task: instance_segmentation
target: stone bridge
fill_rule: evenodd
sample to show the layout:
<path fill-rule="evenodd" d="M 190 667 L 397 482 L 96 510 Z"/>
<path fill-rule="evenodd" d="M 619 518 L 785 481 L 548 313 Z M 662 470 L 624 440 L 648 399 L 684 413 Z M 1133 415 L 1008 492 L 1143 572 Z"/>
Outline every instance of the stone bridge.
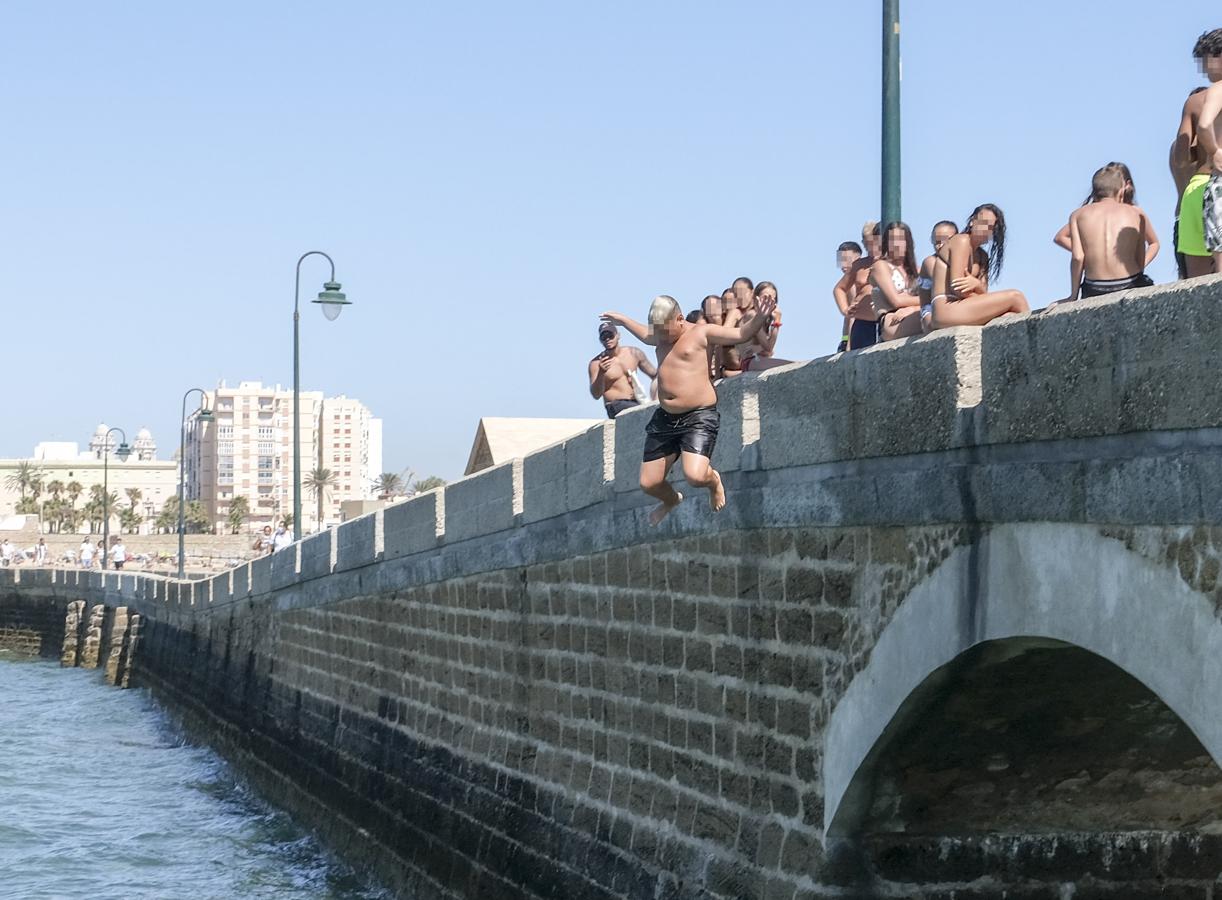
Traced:
<path fill-rule="evenodd" d="M 0 573 L 0 629 L 38 631 L 29 611 L 41 603 L 57 628 L 70 611 L 69 645 L 87 618 L 76 599 L 143 623 L 138 649 L 116 636 L 133 675 L 357 865 L 369 865 L 410 898 L 473 898 L 806 900 L 817 897 L 1212 897 L 1222 866 L 1222 526 L 1222 278 L 1156 288 L 787 367 L 721 385 L 722 433 L 714 462 L 725 474 L 731 502 L 718 516 L 695 497 L 654 530 L 636 483 L 647 409 L 630 413 L 563 443 L 348 524 L 205 582 L 179 583 L 132 575 L 19 570 Z"/>

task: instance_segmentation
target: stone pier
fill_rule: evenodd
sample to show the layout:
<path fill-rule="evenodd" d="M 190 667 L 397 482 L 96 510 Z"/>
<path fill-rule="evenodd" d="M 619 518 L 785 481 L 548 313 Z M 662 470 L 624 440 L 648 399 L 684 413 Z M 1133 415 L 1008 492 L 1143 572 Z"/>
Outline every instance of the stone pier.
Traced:
<path fill-rule="evenodd" d="M 731 498 L 721 515 L 694 497 L 655 529 L 636 481 L 648 409 L 628 412 L 575 438 L 324 533 L 206 581 L 181 583 L 126 573 L 0 572 L 0 629 L 42 602 L 60 615 L 48 646 L 59 656 L 74 600 L 89 626 L 75 653 L 81 665 L 117 665 L 113 681 L 144 685 L 343 855 L 416 900 L 811 900 L 815 898 L 1214 897 L 1222 868 L 1222 394 L 1209 388 L 1222 366 L 1222 277 L 1133 292 L 736 378 L 718 388 L 723 426 L 715 457 Z"/>

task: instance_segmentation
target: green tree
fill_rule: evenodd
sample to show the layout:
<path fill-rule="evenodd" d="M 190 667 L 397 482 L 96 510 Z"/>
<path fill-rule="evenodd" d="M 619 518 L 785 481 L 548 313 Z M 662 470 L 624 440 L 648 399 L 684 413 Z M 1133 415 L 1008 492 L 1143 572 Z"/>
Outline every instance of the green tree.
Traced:
<path fill-rule="evenodd" d="M 143 521 L 143 517 L 132 507 L 120 509 L 119 518 L 120 527 L 131 534 L 135 534 L 139 526 Z"/>
<path fill-rule="evenodd" d="M 171 495 L 164 503 L 154 522 L 155 529 L 159 532 L 165 531 L 172 533 L 177 530 L 179 501 L 176 495 Z"/>
<path fill-rule="evenodd" d="M 249 500 L 244 496 L 239 495 L 234 497 L 230 502 L 227 517 L 227 522 L 231 529 L 231 534 L 238 534 L 244 521 L 250 516 Z"/>
<path fill-rule="evenodd" d="M 186 506 L 184 518 L 186 531 L 190 533 L 205 533 L 212 531 L 212 525 L 205 506 L 201 500 L 189 500 Z"/>
<path fill-rule="evenodd" d="M 380 474 L 378 478 L 374 480 L 373 486 L 379 499 L 389 499 L 402 493 L 408 480 L 403 475 L 392 472 L 385 472 Z"/>
<path fill-rule="evenodd" d="M 316 467 L 303 479 L 303 486 L 313 494 L 316 500 L 317 508 L 317 515 L 316 520 L 320 529 L 323 523 L 323 508 L 326 498 L 327 492 L 335 487 L 337 480 L 336 475 L 329 468 L 321 467 Z"/>
<path fill-rule="evenodd" d="M 130 508 L 134 510 L 139 500 L 142 499 L 142 491 L 138 488 L 126 488 L 125 493 L 129 500 Z"/>
<path fill-rule="evenodd" d="M 447 482 L 443 479 L 437 476 L 428 476 L 430 477 L 415 481 L 412 486 L 413 492 L 417 494 L 436 489 L 445 486 Z"/>
<path fill-rule="evenodd" d="M 15 506 L 15 513 L 21 515 L 31 515 L 38 514 L 40 509 L 40 505 L 34 496 L 22 498 Z"/>
<path fill-rule="evenodd" d="M 27 493 L 37 486 L 41 485 L 44 475 L 43 471 L 29 461 L 19 461 L 13 471 L 5 476 L 5 485 L 11 490 L 18 490 L 21 500 L 25 500 Z"/>

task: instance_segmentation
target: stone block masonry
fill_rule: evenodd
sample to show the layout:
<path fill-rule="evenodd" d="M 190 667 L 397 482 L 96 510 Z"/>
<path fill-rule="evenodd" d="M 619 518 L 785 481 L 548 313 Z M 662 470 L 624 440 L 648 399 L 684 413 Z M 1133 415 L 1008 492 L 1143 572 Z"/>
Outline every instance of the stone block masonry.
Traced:
<path fill-rule="evenodd" d="M 415 900 L 490 898 L 629 900 L 811 900 L 816 897 L 1146 896 L 1159 884 L 1181 896 L 1209 897 L 1221 869 L 1213 791 L 1222 792 L 1222 575 L 1222 415 L 1210 402 L 1160 394 L 1178 375 L 1166 359 L 1178 312 L 1194 322 L 1222 294 L 1222 278 L 1183 289 L 1138 293 L 744 377 L 721 387 L 724 426 L 716 460 L 725 471 L 731 505 L 716 517 L 695 497 L 654 530 L 636 485 L 646 408 L 538 453 L 304 541 L 291 551 L 186 589 L 164 581 L 58 572 L 48 578 L 0 571 L 0 624 L 37 602 L 60 615 L 48 646 L 82 665 L 116 665 L 115 682 L 145 684 L 241 766 L 262 790 L 312 824 L 343 854 Z M 1160 335 L 1138 348 L 1135 330 L 1099 352 L 1090 317 L 1102 324 L 1126 305 Z M 1084 688 L 1086 670 L 1100 674 L 1089 696 L 1133 701 L 1068 719 L 1056 704 Z M 1222 344 L 1186 339 L 1185 373 L 1217 370 Z M 1070 674 L 998 704 L 996 692 L 1053 670 Z M 1091 734 L 1098 752 L 1072 769 L 1075 736 Z M 1105 679 L 1113 668 L 1135 683 L 1126 694 Z M 1164 815 L 1172 791 L 1197 798 Z M 910 731 L 910 722 L 941 722 L 937 734 Z M 970 671 L 963 659 L 994 649 Z"/>

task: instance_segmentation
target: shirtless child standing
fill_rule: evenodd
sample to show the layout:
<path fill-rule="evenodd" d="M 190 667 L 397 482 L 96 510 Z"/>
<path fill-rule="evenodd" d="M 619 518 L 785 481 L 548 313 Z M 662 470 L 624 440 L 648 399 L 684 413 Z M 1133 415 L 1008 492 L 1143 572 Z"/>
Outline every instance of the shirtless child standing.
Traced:
<path fill-rule="evenodd" d="M 605 349 L 589 362 L 590 393 L 596 399 L 602 399 L 609 419 L 614 419 L 620 412 L 639 405 L 635 390 L 633 373 L 639 368 L 656 383 L 657 371 L 640 349 L 621 346 L 616 327 L 608 322 L 601 322 L 597 336 Z"/>
<path fill-rule="evenodd" d="M 1121 171 L 1112 164 L 1096 171 L 1093 177 L 1090 201 L 1073 212 L 1069 219 L 1071 246 L 1071 291 L 1068 300 L 1095 297 L 1114 292 L 1154 284 L 1143 272 L 1158 254 L 1159 242 L 1149 218 L 1140 207 L 1126 201 L 1127 182 Z"/>
<path fill-rule="evenodd" d="M 1201 35 L 1196 43 L 1193 54 L 1211 85 L 1205 92 L 1193 92 L 1184 104 L 1180 126 L 1172 153 L 1172 167 L 1197 165 L 1181 196 L 1177 251 L 1185 256 L 1188 277 L 1197 277 L 1217 270 L 1214 262 L 1222 256 L 1222 252 L 1212 254 L 1205 233 L 1205 202 L 1210 193 L 1211 169 L 1216 174 L 1220 170 L 1213 165 L 1218 135 L 1215 120 L 1222 76 L 1222 28 Z M 1215 98 L 1214 114 L 1206 118 L 1206 106 L 1210 97 Z"/>
<path fill-rule="evenodd" d="M 878 222 L 869 221 L 863 226 L 862 237 L 866 254 L 855 262 L 837 283 L 833 290 L 833 295 L 839 308 L 845 310 L 852 323 L 850 328 L 848 349 L 862 349 L 878 342 L 878 320 L 872 304 L 872 287 L 869 281 L 870 269 L 879 256 L 881 245 L 881 230 Z"/>
<path fill-rule="evenodd" d="M 1211 253 L 1214 273 L 1222 273 L 1222 28 L 1201 37 L 1198 43 L 1198 55 L 1202 62 L 1202 67 L 1211 81 L 1210 87 L 1205 91 L 1198 121 L 1197 136 L 1203 167 L 1209 170 L 1202 203 L 1202 221 L 1205 248 Z"/>
<path fill-rule="evenodd" d="M 746 343 L 768 322 L 776 301 L 764 298 L 757 301 L 757 314 L 738 327 L 686 323 L 677 301 L 664 295 L 655 298 L 650 307 L 647 327 L 620 313 L 608 312 L 601 317 L 607 322 L 622 325 L 639 340 L 657 348 L 657 382 L 660 407 L 648 423 L 639 483 L 643 491 L 661 502 L 650 514 L 650 525 L 656 525 L 684 499 L 665 479 L 676 460 L 680 460 L 687 484 L 708 489 L 711 509 L 716 512 L 724 507 L 726 498 L 721 476 L 710 465 L 719 427 L 716 392 L 710 380 L 710 355 L 715 347 Z"/>

